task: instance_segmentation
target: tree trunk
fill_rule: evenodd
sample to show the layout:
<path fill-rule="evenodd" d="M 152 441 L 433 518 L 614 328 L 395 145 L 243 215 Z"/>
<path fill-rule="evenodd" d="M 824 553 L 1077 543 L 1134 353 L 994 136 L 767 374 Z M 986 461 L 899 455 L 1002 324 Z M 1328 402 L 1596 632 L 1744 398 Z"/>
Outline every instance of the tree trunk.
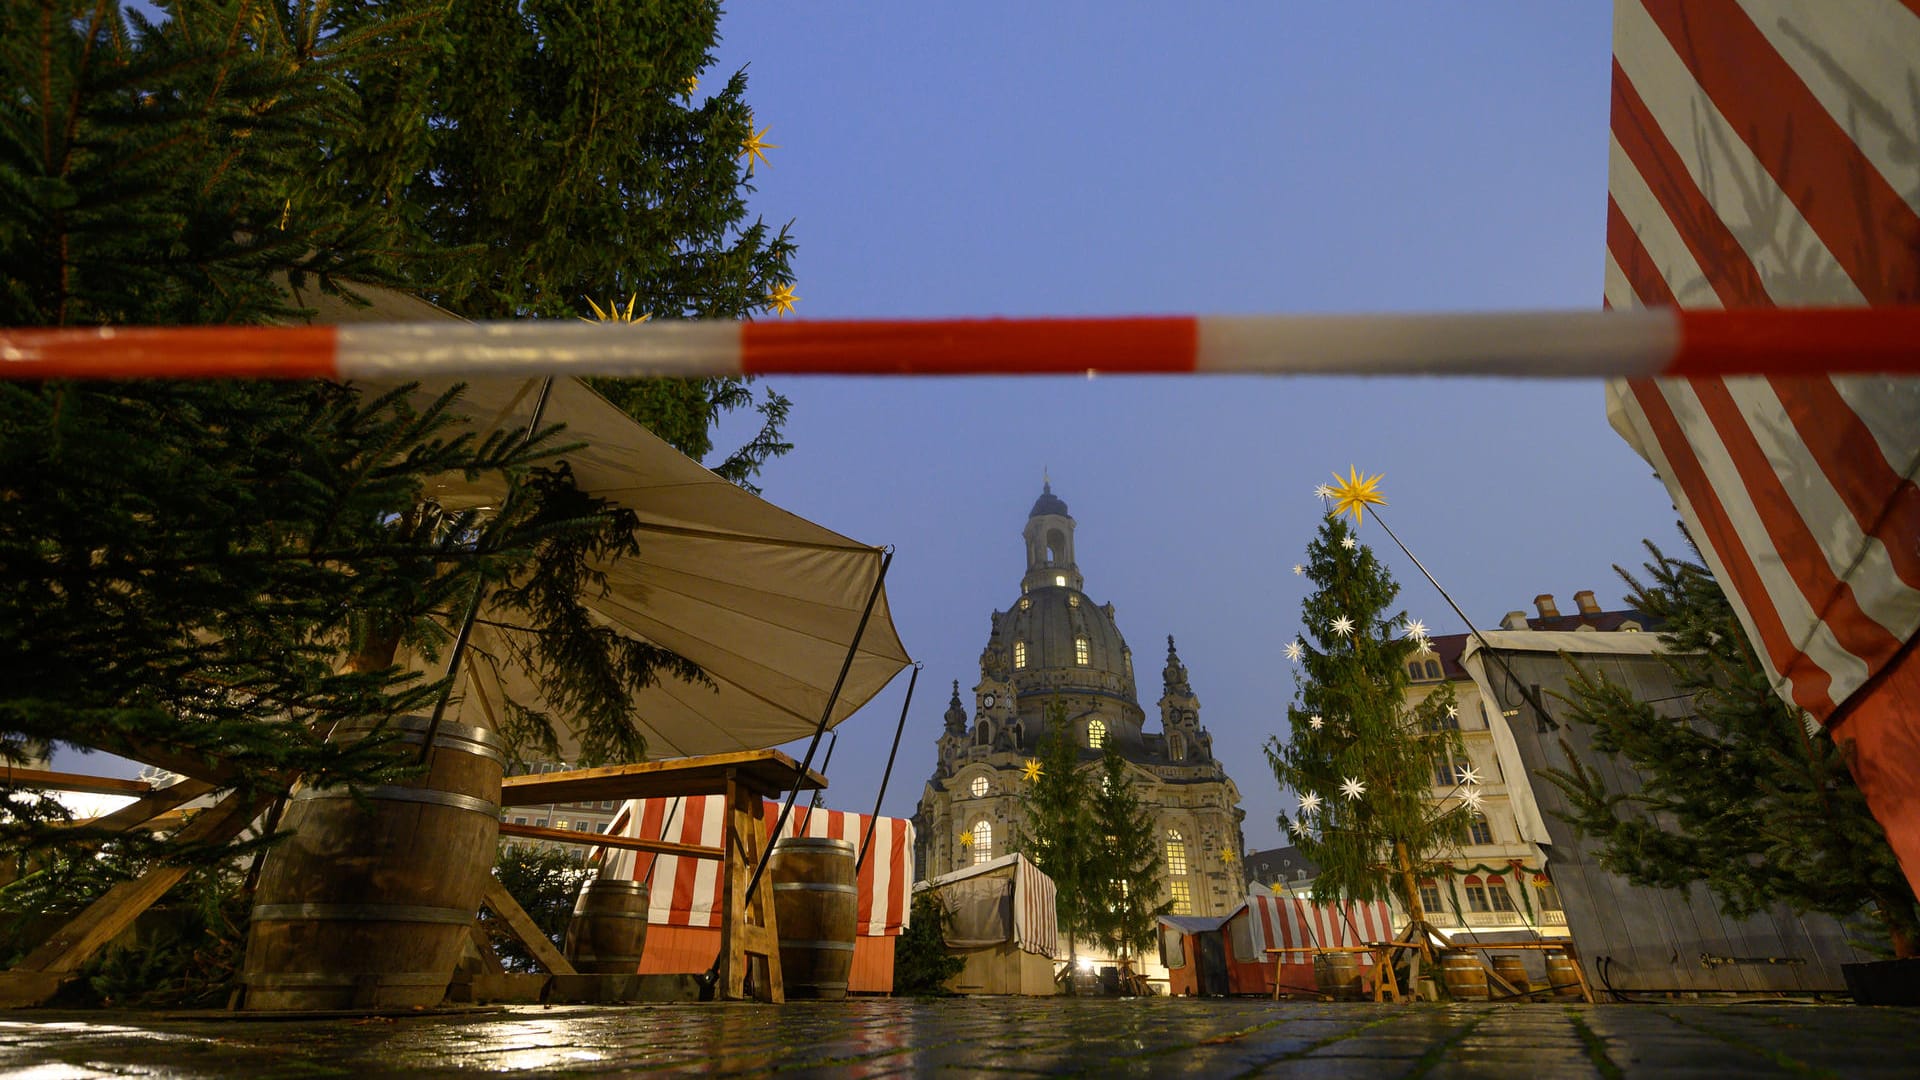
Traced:
<path fill-rule="evenodd" d="M 1423 906 L 1421 902 L 1410 856 L 1404 841 L 1395 840 L 1395 851 L 1403 893 L 1403 902 L 1410 919 L 1409 929 L 1416 936 L 1422 958 L 1428 960 L 1432 959 L 1426 927 L 1427 923 Z"/>
<path fill-rule="evenodd" d="M 391 666 L 403 631 L 401 626 L 379 624 L 369 627 L 360 648 L 350 655 L 346 663 L 347 670 L 358 672 L 378 672 Z"/>

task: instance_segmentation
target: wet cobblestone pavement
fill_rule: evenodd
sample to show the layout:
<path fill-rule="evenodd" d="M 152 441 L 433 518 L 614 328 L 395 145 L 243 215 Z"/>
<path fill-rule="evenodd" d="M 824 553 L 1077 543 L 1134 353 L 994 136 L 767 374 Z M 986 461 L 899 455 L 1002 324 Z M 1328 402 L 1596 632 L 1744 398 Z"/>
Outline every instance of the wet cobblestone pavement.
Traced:
<path fill-rule="evenodd" d="M 1693 1005 L 1389 1006 L 1151 999 L 981 999 L 948 1000 L 867 999 L 838 1003 L 554 1007 L 520 1006 L 461 1014 L 350 1020 L 236 1019 L 195 1014 L 17 1012 L 0 1015 L 0 1077 L 40 1080 L 105 1077 L 362 1077 L 483 1072 L 528 1075 L 675 1075 L 885 1076 L 986 1074 L 1412 1077 L 1821 1076 L 1920 1076 L 1920 1011 L 1777 1004 Z"/>

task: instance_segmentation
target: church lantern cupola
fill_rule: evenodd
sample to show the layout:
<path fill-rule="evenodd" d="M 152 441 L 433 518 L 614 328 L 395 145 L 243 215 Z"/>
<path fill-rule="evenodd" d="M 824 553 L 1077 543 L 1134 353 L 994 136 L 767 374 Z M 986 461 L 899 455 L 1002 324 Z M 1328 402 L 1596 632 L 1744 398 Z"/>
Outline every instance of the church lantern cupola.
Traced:
<path fill-rule="evenodd" d="M 1084 589 L 1084 581 L 1075 562 L 1073 545 L 1075 524 L 1064 501 L 1052 493 L 1049 479 L 1043 479 L 1043 492 L 1033 505 L 1024 531 L 1027 553 L 1027 569 L 1022 581 L 1022 592 L 1049 587 L 1063 587 L 1079 590 Z"/>

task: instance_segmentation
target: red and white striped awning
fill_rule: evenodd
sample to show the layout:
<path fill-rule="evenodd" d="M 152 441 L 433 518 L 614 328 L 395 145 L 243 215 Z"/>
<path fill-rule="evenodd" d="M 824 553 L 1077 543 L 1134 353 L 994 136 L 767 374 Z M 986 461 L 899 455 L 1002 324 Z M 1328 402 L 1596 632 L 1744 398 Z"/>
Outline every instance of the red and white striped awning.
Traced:
<path fill-rule="evenodd" d="M 795 806 L 783 835 L 844 839 L 853 843 L 858 853 L 869 820 L 875 821 L 871 848 L 858 876 L 858 932 L 864 936 L 895 936 L 908 925 L 912 885 L 914 833 L 910 820 L 820 809 L 809 812 L 805 806 Z M 602 853 L 604 875 L 621 880 L 644 880 L 651 868 L 649 920 L 651 924 L 719 929 L 719 864 L 718 860 L 595 848 Z M 615 835 L 711 847 L 721 847 L 725 800 L 721 795 L 630 800 L 619 811 L 611 831 Z M 769 836 L 778 818 L 780 804 L 767 802 L 765 818 Z"/>
<path fill-rule="evenodd" d="M 1307 899 L 1256 893 L 1248 897 L 1247 904 L 1255 954 L 1263 955 L 1266 948 L 1313 948 L 1361 945 L 1385 942 L 1394 938 L 1390 907 L 1384 902 L 1315 903 Z M 1312 959 L 1304 953 L 1284 957 L 1284 962 L 1301 963 Z"/>
<path fill-rule="evenodd" d="M 1873 0 L 1834 4 L 1770 0 L 1616 0 L 1605 297 L 1610 308 L 1742 309 L 1724 317 L 1792 317 L 1773 308 L 1861 305 L 1905 314 L 1920 297 L 1920 1 Z M 1908 644 L 1920 621 L 1920 379 L 1821 374 L 1818 361 L 1837 347 L 1812 340 L 1806 369 L 1738 377 L 1638 378 L 1609 386 L 1610 415 L 1621 434 L 1657 468 L 1702 554 L 1733 600 L 1749 638 L 1780 694 L 1826 723 Z"/>

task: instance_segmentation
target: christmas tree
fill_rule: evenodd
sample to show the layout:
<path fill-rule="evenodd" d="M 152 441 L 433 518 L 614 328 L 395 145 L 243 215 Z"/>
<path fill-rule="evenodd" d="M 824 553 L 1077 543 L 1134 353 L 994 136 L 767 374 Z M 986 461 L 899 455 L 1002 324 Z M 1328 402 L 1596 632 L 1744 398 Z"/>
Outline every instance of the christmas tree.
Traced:
<path fill-rule="evenodd" d="M 1453 695 L 1445 688 L 1409 709 L 1407 661 L 1426 650 L 1424 625 L 1389 610 L 1398 595 L 1398 584 L 1336 510 L 1324 519 L 1302 565 L 1294 568 L 1317 586 L 1301 603 L 1305 637 L 1287 646 L 1287 656 L 1301 668 L 1286 741 L 1271 736 L 1265 750 L 1279 784 L 1296 795 L 1298 812 L 1278 819 L 1303 853 L 1321 868 L 1314 890 L 1318 898 L 1357 901 L 1397 899 L 1420 930 L 1427 929 L 1416 880 L 1439 867 L 1442 852 L 1458 846 L 1479 793 L 1465 782 L 1440 803 L 1430 797 L 1434 754 L 1458 748 L 1458 735 L 1443 723 Z"/>
<path fill-rule="evenodd" d="M 420 291 L 464 316 L 575 315 L 591 295 L 627 294 L 629 312 L 730 317 L 791 305 L 787 236 L 745 221 L 746 176 L 768 146 L 752 129 L 741 75 L 698 97 L 693 75 L 710 62 L 719 11 L 714 3 L 449 4 L 235 4 L 221 0 L 170 0 L 142 10 L 74 0 L 0 6 L 0 68 L 13 102 L 0 122 L 0 322 L 10 325 L 263 323 L 300 317 L 291 286 L 379 283 Z M 631 691 L 659 678 L 700 678 L 684 659 L 597 626 L 576 601 L 606 560 L 641 557 L 628 515 L 579 491 L 564 468 L 548 467 L 552 432 L 479 443 L 451 434 L 455 395 L 420 411 L 398 396 L 364 400 L 355 388 L 315 382 L 0 384 L 0 652 L 8 657 L 0 726 L 15 753 L 52 743 L 118 749 L 184 771 L 205 771 L 214 754 L 221 784 L 273 792 L 293 779 L 378 781 L 399 766 L 382 755 L 323 742 L 332 720 L 421 710 L 441 689 L 387 666 L 402 639 L 432 651 L 478 588 L 517 608 L 591 755 L 634 758 L 643 750 L 630 719 Z M 604 383 L 670 443 L 705 455 L 717 415 L 752 401 L 737 382 Z M 488 515 L 445 512 L 422 499 L 428 477 L 449 472 L 507 478 L 515 495 Z M 768 399 L 761 434 L 720 464 L 740 483 L 779 451 L 784 402 Z M 41 827 L 49 808 L 15 802 L 11 838 L 28 844 L 77 835 Z"/>
<path fill-rule="evenodd" d="M 1845 918 L 1871 907 L 1899 957 L 1920 952 L 1920 910 L 1879 824 L 1872 816 L 1838 746 L 1771 687 L 1725 595 L 1704 565 L 1669 557 L 1650 543 L 1645 582 L 1621 569 L 1635 607 L 1663 621 L 1664 662 L 1693 706 L 1690 720 L 1675 720 L 1596 671 L 1574 670 L 1570 684 L 1573 720 L 1593 726 L 1593 747 L 1629 763 L 1642 780 L 1636 792 L 1610 791 L 1598 774 L 1570 758 L 1570 769 L 1544 772 L 1569 797 L 1575 827 L 1601 840 L 1601 864 L 1638 884 L 1681 889 L 1703 881 L 1730 916 L 1749 916 L 1779 901 Z"/>
<path fill-rule="evenodd" d="M 1103 749 L 1099 782 L 1094 794 L 1091 818 L 1088 887 L 1094 895 L 1092 939 L 1103 949 L 1118 958 L 1138 955 L 1155 944 L 1157 917 L 1171 909 L 1173 900 L 1157 901 L 1164 889 L 1163 868 L 1152 817 L 1136 793 L 1129 768 L 1116 743 L 1110 740 Z"/>
<path fill-rule="evenodd" d="M 1101 891 L 1095 885 L 1093 806 L 1094 788 L 1090 778 L 1078 770 L 1080 750 L 1063 703 L 1049 702 L 1046 708 L 1046 730 L 1038 745 L 1040 757 L 1026 762 L 1027 791 L 1022 819 L 1017 826 L 1015 848 L 1055 882 L 1058 928 L 1067 937 L 1070 962 L 1077 957 L 1078 941 L 1096 936 L 1102 912 Z"/>

